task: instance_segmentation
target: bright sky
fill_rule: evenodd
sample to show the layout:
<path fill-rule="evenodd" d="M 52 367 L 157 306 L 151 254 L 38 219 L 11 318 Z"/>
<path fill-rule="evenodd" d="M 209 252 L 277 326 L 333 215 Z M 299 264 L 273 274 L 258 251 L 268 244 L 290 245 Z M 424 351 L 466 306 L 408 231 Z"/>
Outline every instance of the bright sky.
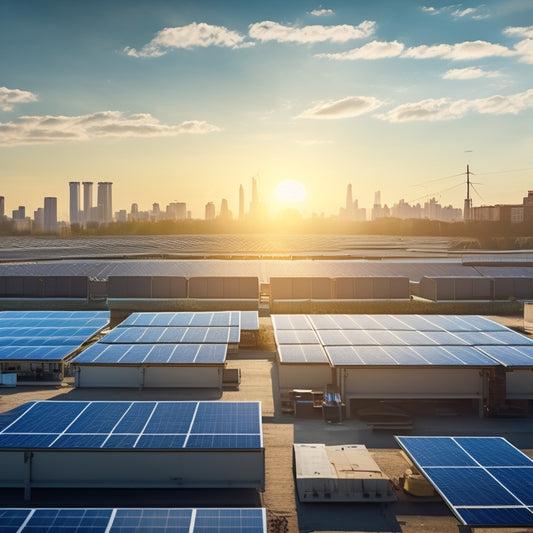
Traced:
<path fill-rule="evenodd" d="M 0 195 L 5 196 L 7 213 L 23 204 L 30 216 L 46 196 L 58 196 L 59 218 L 68 219 L 68 181 L 113 181 L 113 210 L 128 209 L 134 201 L 145 211 L 155 202 L 185 201 L 195 217 L 203 217 L 205 203 L 212 200 L 219 211 L 221 199 L 226 198 L 233 213 L 237 214 L 239 183 L 245 187 L 246 205 L 251 199 L 251 177 L 257 177 L 262 198 L 273 211 L 277 210 L 275 188 L 286 179 L 302 183 L 308 193 L 300 208 L 304 215 L 338 213 L 350 182 L 361 207 L 371 207 L 376 189 L 381 191 L 382 202 L 391 205 L 402 198 L 413 204 L 435 196 L 443 204 L 461 207 L 466 188 L 460 175 L 470 163 L 476 190 L 472 204 L 519 203 L 533 185 L 533 0 L 489 0 L 449 4 L 441 1 L 336 0 L 322 4 L 303 0 L 236 1 L 202 0 L 0 0 Z"/>

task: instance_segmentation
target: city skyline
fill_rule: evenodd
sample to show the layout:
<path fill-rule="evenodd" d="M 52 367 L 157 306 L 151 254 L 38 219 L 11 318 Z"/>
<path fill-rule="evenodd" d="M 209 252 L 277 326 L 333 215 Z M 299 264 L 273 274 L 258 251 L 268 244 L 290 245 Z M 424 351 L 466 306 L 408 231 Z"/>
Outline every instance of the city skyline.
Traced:
<path fill-rule="evenodd" d="M 76 3 L 54 0 L 44 5 L 36 0 L 5 0 L 0 7 L 0 42 L 5 50 L 0 77 L 0 176 L 8 213 L 24 203 L 28 214 L 41 206 L 44 195 L 58 197 L 58 220 L 68 220 L 69 192 L 65 182 L 113 182 L 116 195 L 114 210 L 129 209 L 132 203 L 146 198 L 145 210 L 153 202 L 185 201 L 195 218 L 202 218 L 206 201 L 213 201 L 217 209 L 224 198 L 235 218 L 240 211 L 239 186 L 255 176 L 264 205 L 273 213 L 291 204 L 274 195 L 279 185 L 291 179 L 303 185 L 307 197 L 297 205 L 304 216 L 337 214 L 348 183 L 361 208 L 372 209 L 374 190 L 381 189 L 384 202 L 423 203 L 433 197 L 443 204 L 461 206 L 466 193 L 462 174 L 468 162 L 474 174 L 473 206 L 514 202 L 533 186 L 533 154 L 531 69 L 533 65 L 533 3 L 520 1 L 449 4 L 439 2 L 337 1 L 326 4 L 306 1 L 259 3 L 201 1 L 192 3 L 161 0 Z"/>

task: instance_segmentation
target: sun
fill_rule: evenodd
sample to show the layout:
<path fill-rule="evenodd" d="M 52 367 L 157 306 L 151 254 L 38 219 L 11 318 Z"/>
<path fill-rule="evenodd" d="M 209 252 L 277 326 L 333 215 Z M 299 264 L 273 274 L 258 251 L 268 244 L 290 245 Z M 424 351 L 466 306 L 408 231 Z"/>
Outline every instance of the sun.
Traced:
<path fill-rule="evenodd" d="M 294 180 L 285 180 L 277 185 L 274 192 L 276 199 L 280 202 L 289 204 L 300 203 L 305 201 L 307 194 L 306 188 L 301 182 Z"/>

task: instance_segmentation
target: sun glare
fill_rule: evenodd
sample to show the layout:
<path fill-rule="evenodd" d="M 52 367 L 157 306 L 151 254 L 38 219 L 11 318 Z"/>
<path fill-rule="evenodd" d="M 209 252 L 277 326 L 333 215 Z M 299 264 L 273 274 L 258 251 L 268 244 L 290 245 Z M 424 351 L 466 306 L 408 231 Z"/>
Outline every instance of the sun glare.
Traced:
<path fill-rule="evenodd" d="M 275 196 L 278 201 L 284 203 L 300 203 L 304 201 L 306 197 L 307 193 L 305 187 L 301 182 L 294 180 L 286 180 L 277 185 L 275 189 Z"/>

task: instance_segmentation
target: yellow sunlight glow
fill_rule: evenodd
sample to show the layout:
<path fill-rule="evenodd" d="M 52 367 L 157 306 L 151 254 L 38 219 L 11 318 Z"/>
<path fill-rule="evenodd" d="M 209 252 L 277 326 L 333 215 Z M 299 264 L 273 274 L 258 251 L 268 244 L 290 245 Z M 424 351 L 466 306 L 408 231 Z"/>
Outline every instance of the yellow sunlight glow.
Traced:
<path fill-rule="evenodd" d="M 300 182 L 295 180 L 285 180 L 277 185 L 274 192 L 276 198 L 279 202 L 286 203 L 300 203 L 304 201 L 307 195 L 307 192 L 304 185 Z"/>

